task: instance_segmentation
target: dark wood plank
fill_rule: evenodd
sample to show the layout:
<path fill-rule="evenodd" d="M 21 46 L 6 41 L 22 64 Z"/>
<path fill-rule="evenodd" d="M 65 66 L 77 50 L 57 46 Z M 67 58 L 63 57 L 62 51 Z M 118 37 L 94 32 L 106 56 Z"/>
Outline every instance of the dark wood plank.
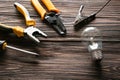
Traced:
<path fill-rule="evenodd" d="M 38 57 L 22 53 L 21 52 L 9 49 L 5 52 L 5 54 L 0 56 L 0 80 L 120 80 L 120 26 L 120 0 L 113 0 L 98 14 L 96 19 L 95 20 L 78 31 L 74 31 L 73 24 L 70 22 L 73 22 L 78 12 L 78 10 L 81 4 L 85 5 L 84 12 L 85 15 L 88 15 L 96 11 L 102 7 L 107 1 L 108 0 L 52 0 L 52 1 L 57 8 L 61 10 L 61 15 L 63 22 L 65 25 L 67 29 L 67 36 L 65 37 L 61 37 L 49 26 L 48 26 L 40 20 L 40 17 L 31 5 L 30 1 L 28 0 L 0 0 L 0 22 L 6 24 L 6 25 L 17 26 L 21 26 L 25 28 L 25 21 L 22 15 L 15 10 L 14 5 L 13 7 L 14 2 L 18 2 L 24 5 L 29 11 L 32 18 L 36 20 L 37 24 L 36 23 L 36 27 L 48 34 L 48 38 L 44 38 L 40 37 L 41 43 L 37 46 L 32 43 L 27 39 L 20 38 L 16 38 L 16 36 L 1 34 L 0 39 L 5 39 L 10 45 L 31 51 L 36 52 L 41 55 Z M 104 58 L 100 65 L 96 65 L 91 61 L 91 57 L 82 41 L 81 34 L 82 30 L 86 27 L 96 27 L 101 30 L 101 31 L 103 35 L 103 50 Z"/>

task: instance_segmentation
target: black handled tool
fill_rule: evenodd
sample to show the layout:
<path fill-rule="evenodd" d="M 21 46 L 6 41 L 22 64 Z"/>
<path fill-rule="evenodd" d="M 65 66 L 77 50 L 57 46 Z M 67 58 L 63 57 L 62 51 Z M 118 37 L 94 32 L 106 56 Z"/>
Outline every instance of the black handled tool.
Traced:
<path fill-rule="evenodd" d="M 109 0 L 101 9 L 94 13 L 88 16 L 84 16 L 82 15 L 82 11 L 84 6 L 82 4 L 79 10 L 78 14 L 74 22 L 74 28 L 75 30 L 79 30 L 81 27 L 82 26 L 83 26 L 89 23 L 95 19 L 97 14 L 108 4 L 111 0 Z"/>

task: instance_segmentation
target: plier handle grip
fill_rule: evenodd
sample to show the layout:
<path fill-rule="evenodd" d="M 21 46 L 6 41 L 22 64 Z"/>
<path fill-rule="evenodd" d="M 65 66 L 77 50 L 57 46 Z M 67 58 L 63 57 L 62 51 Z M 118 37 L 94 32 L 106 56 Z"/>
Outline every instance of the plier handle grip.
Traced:
<path fill-rule="evenodd" d="M 47 14 L 46 10 L 41 6 L 38 0 L 31 0 L 32 3 L 34 7 L 41 16 L 41 19 L 44 20 L 45 18 L 46 13 Z M 52 4 L 50 0 L 41 0 L 45 5 L 47 8 L 49 12 L 54 12 L 59 13 L 60 11 Z"/>
<path fill-rule="evenodd" d="M 35 26 L 36 22 L 35 20 L 31 18 L 29 12 L 28 11 L 22 4 L 15 2 L 14 5 L 17 10 L 22 14 L 23 14 L 23 15 L 25 19 L 27 27 L 28 26 Z"/>
<path fill-rule="evenodd" d="M 66 29 L 63 23 L 62 24 L 62 20 L 60 18 L 58 13 L 60 12 L 52 3 L 50 0 L 40 0 L 43 2 L 41 3 L 45 3 L 44 4 L 48 10 L 48 12 L 42 7 L 38 0 L 31 0 L 31 4 L 32 3 L 34 7 L 37 11 L 41 17 L 41 20 L 49 22 L 47 23 L 50 24 L 58 33 L 59 34 L 63 36 L 64 35 L 66 35 Z"/>

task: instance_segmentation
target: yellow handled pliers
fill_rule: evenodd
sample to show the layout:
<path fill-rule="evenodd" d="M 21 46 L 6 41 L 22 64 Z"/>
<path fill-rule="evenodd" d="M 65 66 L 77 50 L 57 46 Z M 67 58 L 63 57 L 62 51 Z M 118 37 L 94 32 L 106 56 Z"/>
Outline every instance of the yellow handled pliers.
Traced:
<path fill-rule="evenodd" d="M 30 15 L 28 11 L 24 6 L 19 3 L 15 2 L 14 5 L 17 10 L 22 14 L 23 14 L 24 18 L 25 16 L 26 26 L 29 26 L 24 30 L 24 34 L 25 33 L 32 39 L 36 42 L 39 43 L 40 41 L 36 38 L 36 34 L 37 36 L 41 36 L 41 35 L 45 37 L 46 37 L 48 36 L 37 28 L 35 26 L 35 22 L 36 24 L 35 20 L 30 18 Z"/>
<path fill-rule="evenodd" d="M 63 36 L 66 35 L 66 29 L 63 23 L 62 24 L 62 20 L 60 18 L 58 13 L 61 12 L 56 8 L 55 7 L 50 0 L 41 0 L 44 4 L 48 10 L 48 12 L 46 12 L 46 11 L 41 5 L 38 0 L 31 0 L 31 4 L 32 3 L 34 7 L 40 15 L 42 20 L 48 22 L 48 24 L 52 25 L 52 26 L 59 34 Z"/>
<path fill-rule="evenodd" d="M 25 18 L 26 22 L 26 24 L 28 27 L 26 29 L 22 27 L 18 26 L 8 26 L 0 23 L 0 30 L 7 33 L 13 33 L 19 37 L 22 37 L 27 36 L 34 41 L 38 43 L 40 42 L 39 39 L 37 39 L 35 35 L 37 34 L 39 36 L 40 35 L 41 37 L 41 35 L 45 37 L 47 37 L 47 35 L 38 29 L 34 27 L 35 25 L 35 20 L 31 19 L 29 14 L 26 8 L 20 4 L 16 2 L 15 4 L 14 2 L 14 6 L 18 9 L 17 10 L 23 14 Z"/>

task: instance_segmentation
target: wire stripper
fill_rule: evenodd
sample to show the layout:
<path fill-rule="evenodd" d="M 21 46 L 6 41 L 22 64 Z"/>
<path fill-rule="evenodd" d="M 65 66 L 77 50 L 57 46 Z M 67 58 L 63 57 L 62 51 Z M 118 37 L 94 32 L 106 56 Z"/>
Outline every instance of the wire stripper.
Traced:
<path fill-rule="evenodd" d="M 48 12 L 42 7 L 38 0 L 31 0 L 31 2 L 34 7 L 41 17 L 41 20 L 44 21 L 45 21 L 49 24 L 55 29 L 57 33 L 63 36 L 66 35 L 66 29 L 63 23 L 62 24 L 62 20 L 60 18 L 58 13 L 60 12 L 52 3 L 50 0 L 41 0 L 44 5 L 45 5 L 48 10 Z"/>

